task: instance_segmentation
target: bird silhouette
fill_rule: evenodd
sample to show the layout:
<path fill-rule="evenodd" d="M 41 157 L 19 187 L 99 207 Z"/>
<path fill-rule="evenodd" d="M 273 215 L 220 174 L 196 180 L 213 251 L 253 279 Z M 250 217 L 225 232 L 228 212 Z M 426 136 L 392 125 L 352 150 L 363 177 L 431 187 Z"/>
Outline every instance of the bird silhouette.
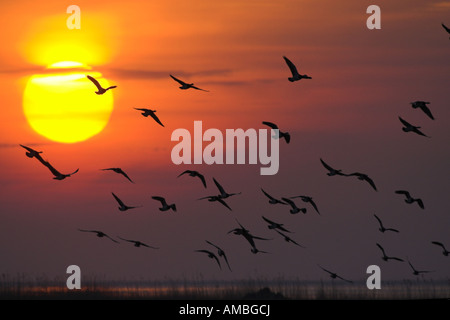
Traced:
<path fill-rule="evenodd" d="M 227 193 L 220 183 L 214 178 L 213 179 L 213 180 L 220 193 L 219 196 L 220 198 L 225 199 L 232 196 L 241 194 L 241 192 L 237 193 Z"/>
<path fill-rule="evenodd" d="M 94 92 L 98 95 L 102 95 L 109 90 L 118 87 L 116 86 L 111 86 L 105 89 L 100 84 L 96 79 L 89 75 L 87 75 L 87 78 L 92 81 L 97 88 L 98 91 Z"/>
<path fill-rule="evenodd" d="M 161 211 L 167 211 L 171 209 L 175 212 L 177 211 L 176 206 L 174 203 L 170 205 L 168 205 L 165 199 L 165 198 L 158 196 L 152 196 L 152 199 L 156 200 L 160 202 L 161 202 L 162 207 L 158 209 Z"/>
<path fill-rule="evenodd" d="M 124 241 L 130 242 L 135 244 L 134 245 L 134 246 L 140 248 L 138 247 L 144 246 L 142 247 L 147 247 L 153 249 L 159 249 L 158 247 L 154 247 L 144 243 L 140 241 L 134 240 L 125 239 L 119 236 L 118 237 L 118 238 Z"/>
<path fill-rule="evenodd" d="M 141 206 L 129 206 L 125 205 L 123 201 L 113 193 L 112 194 L 113 196 L 118 203 L 119 205 L 118 209 L 121 211 L 125 211 L 136 208 L 143 207 Z"/>
<path fill-rule="evenodd" d="M 131 182 L 134 183 L 124 171 L 120 168 L 104 168 L 106 169 L 101 169 L 99 170 L 106 171 L 112 171 L 118 174 L 121 174 L 122 175 Z"/>
<path fill-rule="evenodd" d="M 102 231 L 94 230 L 90 230 L 78 229 L 79 231 L 84 232 L 96 233 L 96 236 L 100 238 L 104 237 L 108 238 L 112 241 L 116 243 L 120 243 L 119 242 L 115 240 L 103 232 Z"/>
<path fill-rule="evenodd" d="M 220 195 L 212 195 L 214 196 L 209 196 L 203 197 L 197 200 L 209 199 L 207 200 L 210 202 L 218 202 L 220 203 L 231 211 L 232 211 L 231 207 L 226 203 Z"/>
<path fill-rule="evenodd" d="M 419 108 L 430 118 L 433 120 L 434 120 L 434 118 L 430 110 L 427 106 L 427 104 L 430 104 L 430 102 L 422 101 L 413 101 L 415 102 L 411 102 L 412 108 L 416 109 Z"/>
<path fill-rule="evenodd" d="M 306 196 L 301 195 L 297 196 L 291 197 L 291 199 L 300 198 L 303 202 L 310 203 L 311 205 L 320 216 L 320 213 L 317 206 L 313 200 L 313 198 L 309 196 Z"/>
<path fill-rule="evenodd" d="M 164 126 L 160 120 L 156 115 L 156 114 L 154 113 L 158 111 L 144 108 L 133 108 L 136 110 L 142 111 L 141 115 L 142 114 L 145 117 L 151 116 L 155 121 L 163 127 L 165 127 Z"/>
<path fill-rule="evenodd" d="M 408 259 L 408 264 L 409 264 L 413 271 L 413 275 L 416 275 L 417 276 L 423 273 L 429 273 L 433 271 L 422 271 L 415 269 L 411 262 Z"/>
<path fill-rule="evenodd" d="M 198 177 L 201 181 L 205 188 L 207 188 L 206 181 L 203 175 L 201 174 L 197 171 L 190 170 L 186 170 L 179 175 L 177 176 L 179 177 L 185 174 L 189 174 L 189 176 L 194 177 Z"/>
<path fill-rule="evenodd" d="M 255 254 L 259 252 L 266 253 L 267 253 L 256 248 L 255 241 L 254 242 L 255 239 L 260 240 L 272 240 L 270 239 L 264 238 L 252 235 L 249 230 L 244 227 L 236 220 L 240 227 L 241 228 L 236 228 L 228 232 L 228 234 L 232 233 L 236 235 L 242 235 L 248 242 L 251 246 L 251 252 Z"/>
<path fill-rule="evenodd" d="M 424 204 L 422 200 L 423 199 L 417 198 L 413 198 L 408 191 L 404 190 L 396 190 L 395 193 L 397 194 L 401 194 L 405 196 L 406 197 L 405 202 L 409 204 L 411 204 L 415 202 L 417 202 L 417 203 L 421 209 L 426 209 L 424 208 Z"/>
<path fill-rule="evenodd" d="M 450 251 L 447 250 L 443 243 L 436 241 L 432 241 L 431 243 L 435 245 L 439 246 L 443 249 L 442 253 L 444 256 L 448 256 L 450 255 Z"/>
<path fill-rule="evenodd" d="M 290 82 L 294 82 L 303 79 L 312 79 L 311 77 L 305 74 L 306 75 L 299 74 L 299 73 L 295 65 L 285 56 L 283 56 L 284 59 L 290 70 L 292 74 L 292 77 L 287 78 Z"/>
<path fill-rule="evenodd" d="M 346 174 L 344 175 L 347 176 L 356 176 L 359 180 L 366 181 L 367 181 L 374 190 L 377 191 L 377 189 L 374 182 L 368 175 L 363 173 L 355 172 L 356 173 Z"/>
<path fill-rule="evenodd" d="M 396 229 L 389 228 L 385 228 L 380 218 L 375 214 L 374 215 L 374 216 L 377 220 L 380 226 L 379 231 L 383 233 L 387 231 L 390 231 L 398 233 L 399 231 Z"/>
<path fill-rule="evenodd" d="M 284 234 L 276 229 L 274 229 L 275 231 L 283 237 L 286 242 L 290 242 L 300 247 L 305 248 L 303 245 L 301 245 L 292 239 L 288 236 Z"/>
<path fill-rule="evenodd" d="M 48 161 L 42 160 L 41 163 L 49 169 L 54 176 L 53 179 L 58 180 L 63 180 L 73 175 L 79 171 L 79 169 L 77 169 L 73 172 L 68 174 L 63 174 L 53 167 Z"/>
<path fill-rule="evenodd" d="M 231 267 L 230 266 L 226 255 L 224 250 L 222 249 L 218 246 L 211 242 L 207 240 L 205 240 L 207 243 L 216 248 L 217 248 L 218 252 L 219 253 L 217 253 L 219 257 L 223 257 L 226 262 L 227 265 L 230 271 L 232 271 Z"/>
<path fill-rule="evenodd" d="M 43 162 L 43 158 L 39 155 L 44 152 L 40 151 L 37 151 L 31 148 L 21 144 L 19 145 L 28 151 L 25 153 L 27 157 L 31 158 L 35 157 L 37 159 L 41 162 Z"/>
<path fill-rule="evenodd" d="M 213 253 L 211 251 L 202 249 L 203 250 L 195 250 L 195 252 L 199 252 L 207 254 L 208 257 L 215 260 L 217 263 L 220 269 L 222 269 L 221 266 L 220 262 L 216 255 Z"/>
<path fill-rule="evenodd" d="M 412 125 L 400 117 L 398 117 L 401 122 L 404 126 L 402 129 L 404 132 L 413 132 L 419 135 L 430 138 L 430 137 L 425 134 L 419 130 L 422 127 Z"/>
<path fill-rule="evenodd" d="M 271 136 L 275 139 L 280 139 L 284 138 L 287 144 L 288 143 L 289 143 L 291 139 L 290 133 L 288 132 L 284 132 L 280 131 L 278 126 L 275 124 L 270 122 L 264 121 L 261 123 L 268 126 L 274 130 L 278 130 L 278 135 Z"/>
<path fill-rule="evenodd" d="M 288 230 L 283 227 L 283 224 L 278 223 L 268 219 L 266 217 L 262 216 L 263 220 L 267 222 L 269 225 L 268 224 L 268 229 L 277 229 L 290 233 L 292 232 Z"/>
<path fill-rule="evenodd" d="M 273 197 L 266 192 L 261 188 L 261 190 L 268 199 L 269 197 L 269 203 L 272 204 L 280 204 L 287 205 L 286 203 Z"/>
<path fill-rule="evenodd" d="M 306 208 L 298 208 L 295 203 L 295 202 L 290 199 L 286 198 L 282 198 L 282 200 L 286 202 L 287 204 L 291 206 L 290 213 L 292 214 L 296 214 L 300 212 L 306 214 L 307 210 Z"/>
<path fill-rule="evenodd" d="M 351 283 L 353 283 L 353 282 L 344 278 L 343 278 L 335 273 L 328 270 L 319 265 L 318 265 L 322 270 L 328 273 L 329 273 L 331 278 L 334 279 L 338 278 L 344 281 Z"/>
<path fill-rule="evenodd" d="M 183 90 L 190 89 L 190 88 L 207 92 L 209 92 L 210 91 L 206 90 L 196 87 L 193 83 L 187 83 L 171 75 L 169 76 L 181 85 L 181 87 L 178 87 Z"/>
<path fill-rule="evenodd" d="M 448 32 L 446 33 L 450 33 L 450 29 L 445 25 L 443 24 L 445 23 L 442 23 L 442 27 Z M 450 37 L 449 38 L 450 40 Z"/>
<path fill-rule="evenodd" d="M 326 174 L 329 176 L 334 176 L 336 175 L 345 176 L 345 175 L 340 168 L 339 170 L 333 168 L 326 163 L 324 162 L 322 158 L 320 158 L 320 160 L 322 164 L 329 172 Z"/>
<path fill-rule="evenodd" d="M 377 243 L 375 244 L 379 247 L 383 254 L 382 259 L 387 262 L 390 260 L 396 260 L 402 262 L 404 262 L 404 260 L 396 257 L 390 257 L 385 254 L 385 250 L 384 249 L 380 244 Z"/>

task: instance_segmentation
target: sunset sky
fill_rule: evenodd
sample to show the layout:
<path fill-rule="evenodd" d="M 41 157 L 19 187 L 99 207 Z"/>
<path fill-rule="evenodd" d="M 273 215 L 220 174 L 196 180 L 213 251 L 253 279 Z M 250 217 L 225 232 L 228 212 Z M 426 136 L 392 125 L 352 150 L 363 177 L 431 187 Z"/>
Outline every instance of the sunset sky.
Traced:
<path fill-rule="evenodd" d="M 450 261 L 432 241 L 441 241 L 450 250 L 450 213 L 448 204 L 450 151 L 449 35 L 440 24 L 450 25 L 450 1 L 405 1 L 258 0 L 238 1 L 88 1 L 64 2 L 52 0 L 39 3 L 32 1 L 1 1 L 0 12 L 3 30 L 0 34 L 0 159 L 0 273 L 14 275 L 18 273 L 64 277 L 67 265 L 79 265 L 83 275 L 97 275 L 112 279 L 187 279 L 201 275 L 206 279 L 229 280 L 260 276 L 269 279 L 281 276 L 309 280 L 329 279 L 317 264 L 353 280 L 365 280 L 367 266 L 380 265 L 383 279 L 415 279 L 407 263 L 381 261 L 380 243 L 388 254 L 410 260 L 417 269 L 434 271 L 423 278 L 440 280 L 450 278 Z M 87 98 L 80 98 L 80 110 L 102 115 L 106 125 L 100 133 L 78 143 L 57 143 L 35 132 L 24 112 L 24 92 L 32 76 L 53 74 L 46 66 L 63 61 L 76 61 L 86 66 L 77 73 L 102 75 L 100 82 L 118 86 L 101 96 L 94 95 L 95 86 L 87 86 Z M 203 121 L 203 129 L 264 129 L 263 121 L 272 121 L 291 134 L 291 143 L 280 142 L 280 171 L 274 176 L 260 176 L 260 165 L 174 165 L 171 159 L 171 133 L 180 127 L 192 131 L 195 120 Z M 320 216 L 308 205 L 295 198 L 297 204 L 308 208 L 307 214 L 291 215 L 287 206 L 270 205 L 260 188 L 278 198 L 300 195 L 311 195 L 320 209 Z M 44 152 L 42 156 L 63 173 L 80 172 L 62 181 L 53 180 L 50 171 L 34 159 L 28 159 L 19 143 Z M 202 249 L 214 250 L 204 240 L 216 243 L 226 251 L 233 271 L 219 270 L 213 261 L 193 250 Z M 226 233 L 237 226 L 236 218 L 255 235 L 274 240 L 257 242 L 257 247 L 270 253 L 253 255 L 244 238 Z M 354 177 L 328 177 L 319 159 L 347 173 L 364 172 L 374 180 L 379 192 Z M 99 229 L 111 236 L 139 240 L 161 249 L 134 248 L 130 243 L 117 244 L 76 229 Z M 199 198 L 218 193 L 211 178 L 215 178 L 230 192 L 243 192 L 226 200 L 233 211 Z M 261 216 L 284 224 L 292 232 L 289 236 L 307 248 L 303 249 L 286 242 L 266 225 Z M 381 30 L 368 30 L 366 8 L 373 3 L 381 7 Z M 81 29 L 68 30 L 66 8 L 73 3 L 81 8 Z M 286 79 L 291 75 L 282 56 L 288 57 L 301 72 L 313 78 L 292 83 Z M 405 203 L 403 197 L 393 192 L 399 189 L 409 190 L 412 196 L 424 199 L 425 210 Z M 431 139 L 402 131 L 398 116 L 420 127 Z M 160 212 L 152 196 L 162 196 L 177 206 L 177 212 Z M 208 186 L 205 190 L 197 178 L 176 177 L 187 168 L 205 174 Z M 153 108 L 166 127 L 161 127 L 150 118 L 144 118 L 134 108 Z M 50 112 L 64 106 L 46 104 L 47 97 L 32 94 L 29 100 Z M 429 119 L 421 110 L 411 108 L 410 101 L 426 100 L 436 120 Z M 170 74 L 211 92 L 180 90 Z M 120 213 L 111 192 L 117 194 L 126 204 L 144 207 Z M 401 230 L 399 234 L 379 233 L 375 213 L 390 227 Z M 100 168 L 121 167 L 136 183 Z M 112 112 L 103 113 L 108 109 L 106 99 L 112 99 Z"/>

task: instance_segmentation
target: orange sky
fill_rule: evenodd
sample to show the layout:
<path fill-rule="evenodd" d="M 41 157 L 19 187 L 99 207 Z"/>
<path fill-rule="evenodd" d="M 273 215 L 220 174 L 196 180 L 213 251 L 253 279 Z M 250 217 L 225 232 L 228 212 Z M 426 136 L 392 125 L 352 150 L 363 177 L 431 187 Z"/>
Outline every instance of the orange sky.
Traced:
<path fill-rule="evenodd" d="M 293 144 L 281 147 L 282 165 L 279 176 L 262 178 L 258 176 L 259 168 L 203 166 L 198 169 L 220 178 L 233 188 L 246 187 L 253 202 L 260 199 L 259 186 L 290 193 L 307 192 L 316 193 L 331 217 L 335 207 L 345 212 L 345 204 L 338 196 L 345 197 L 345 191 L 358 197 L 357 207 L 363 209 L 369 195 L 360 194 L 357 187 L 340 190 L 327 203 L 328 186 L 339 188 L 339 182 L 328 179 L 317 161 L 322 156 L 338 166 L 359 168 L 375 175 L 382 186 L 390 189 L 412 184 L 435 201 L 434 214 L 439 216 L 444 206 L 429 188 L 435 186 L 448 191 L 448 182 L 440 176 L 448 163 L 448 79 L 450 68 L 448 61 L 448 36 L 440 25 L 442 21 L 450 26 L 450 6 L 444 1 L 377 1 L 382 10 L 382 30 L 370 31 L 366 27 L 368 1 L 236 1 L 161 1 L 157 3 L 137 1 L 80 1 L 76 3 L 81 9 L 81 30 L 69 30 L 66 26 L 66 5 L 58 1 L 4 1 L 0 6 L 0 19 L 7 28 L 0 35 L 0 102 L 0 144 L 2 191 L 8 217 L 7 224 L 14 231 L 18 224 L 48 246 L 42 256 L 50 256 L 53 249 L 66 258 L 60 247 L 52 248 L 52 239 L 46 239 L 29 225 L 23 225 L 36 202 L 43 221 L 33 217 L 41 228 L 51 232 L 50 224 L 67 231 L 91 223 L 99 228 L 115 207 L 110 191 L 116 190 L 134 202 L 154 208 L 150 195 L 156 193 L 179 195 L 186 206 L 199 214 L 195 221 L 207 218 L 209 203 L 190 203 L 188 199 L 203 196 L 202 190 L 195 194 L 188 180 L 175 179 L 180 171 L 189 167 L 177 167 L 171 163 L 170 152 L 175 143 L 170 141 L 171 132 L 179 127 L 193 130 L 193 120 L 202 120 L 204 128 L 263 128 L 260 121 L 272 121 L 291 132 Z M 113 90 L 114 108 L 108 126 L 98 135 L 86 141 L 71 145 L 52 142 L 34 132 L 27 123 L 22 110 L 22 94 L 29 76 L 43 72 L 46 64 L 67 54 L 68 59 L 75 59 L 73 50 L 51 52 L 54 45 L 76 44 L 81 53 L 79 57 L 119 88 Z M 52 180 L 49 172 L 35 161 L 25 157 L 18 143 L 33 145 L 43 150 L 50 161 L 66 173 L 80 167 L 80 172 L 61 184 Z M 433 140 L 425 141 L 403 134 L 397 115 L 405 114 L 412 123 L 420 123 Z M 111 165 L 126 168 L 139 184 L 130 186 L 97 170 Z M 159 229 L 174 227 L 178 232 L 189 219 L 177 221 L 158 216 L 154 222 L 155 240 L 170 241 Z M 13 259 L 14 253 L 3 244 L 4 236 L 0 240 L 0 252 L 11 260 L 0 272 L 18 270 L 34 255 L 25 253 L 23 258 Z M 288 56 L 300 70 L 314 78 L 293 84 L 287 81 L 289 71 L 282 58 Z M 429 121 L 418 111 L 410 109 L 409 101 L 430 99 L 437 121 Z M 405 209 L 403 203 L 386 191 L 383 200 L 374 201 L 373 209 L 385 210 L 393 206 L 399 210 Z M 162 128 L 139 114 L 133 107 L 150 107 L 158 110 L 158 115 L 166 126 Z M 179 90 L 169 73 L 211 91 Z M 125 224 L 138 234 L 145 235 L 144 226 L 133 228 L 140 220 L 134 216 Z M 430 225 L 428 232 L 443 231 L 449 220 L 443 222 Z M 326 244 L 321 242 L 315 258 L 326 260 Z M 232 206 L 248 209 L 252 210 L 246 200 L 236 199 Z M 75 250 L 79 235 L 75 232 L 67 246 Z M 67 205 L 72 208 L 65 221 L 59 214 Z M 278 268 L 271 263 L 260 272 L 274 273 Z M 112 229 L 125 222 L 119 218 L 107 225 Z M 316 228 L 331 228 L 333 223 L 320 221 Z M 198 266 L 191 262 L 185 272 L 195 272 Z M 295 267 L 286 267 L 279 271 L 295 274 Z M 43 263 L 37 270 L 58 270 Z M 354 219 L 356 213 L 350 210 L 344 221 Z M 411 157 L 424 171 L 418 172 L 411 162 Z M 318 275 L 312 266 L 307 272 L 313 278 Z M 103 265 L 92 266 L 93 272 L 101 272 Z M 250 263 L 240 274 L 248 274 L 252 268 Z M 167 254 L 167 263 L 179 261 Z M 201 228 L 191 224 L 192 232 L 199 232 Z M 394 175 L 405 183 L 394 184 Z M 105 255 L 112 261 L 114 256 L 109 250 Z M 146 274 L 139 268 L 130 273 Z M 196 245 L 204 245 L 199 234 Z M 268 209 L 263 200 L 259 210 Z M 337 258 L 343 270 L 348 266 Z M 448 233 L 441 235 L 450 244 Z M 120 266 L 118 273 L 130 271 Z M 99 214 L 90 221 L 93 210 Z M 235 227 L 231 218 L 226 226 Z M 213 220 L 213 224 L 221 225 L 222 220 Z M 226 238 L 234 245 L 239 240 Z M 353 240 L 345 237 L 342 245 Z M 256 217 L 261 215 L 259 211 L 250 213 Z M 165 274 L 163 266 L 157 274 Z M 392 275 L 402 273 L 392 269 Z M 19 247 L 26 248 L 26 240 Z M 441 262 L 433 260 L 438 268 Z"/>

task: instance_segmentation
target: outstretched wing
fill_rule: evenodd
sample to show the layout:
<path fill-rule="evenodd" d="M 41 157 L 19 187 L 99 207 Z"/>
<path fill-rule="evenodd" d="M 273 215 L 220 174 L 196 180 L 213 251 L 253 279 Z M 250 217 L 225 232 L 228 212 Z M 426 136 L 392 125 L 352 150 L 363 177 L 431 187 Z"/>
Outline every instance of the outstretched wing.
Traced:
<path fill-rule="evenodd" d="M 44 160 L 42 163 L 43 164 L 50 170 L 53 175 L 57 177 L 62 175 L 59 171 L 54 168 L 49 162 Z"/>
<path fill-rule="evenodd" d="M 335 170 L 321 159 L 323 158 L 320 158 L 320 160 L 322 164 L 326 169 L 330 171 L 334 171 Z"/>
<path fill-rule="evenodd" d="M 442 27 L 449 33 L 450 33 L 450 29 L 447 27 L 442 23 Z"/>
<path fill-rule="evenodd" d="M 364 180 L 366 180 L 372 187 L 376 192 L 377 190 L 377 189 L 374 182 L 371 178 L 366 175 L 364 176 Z"/>
<path fill-rule="evenodd" d="M 226 207 L 231 211 L 233 210 L 229 207 L 229 206 L 223 199 L 219 198 L 216 200 L 218 201 L 223 205 Z"/>
<path fill-rule="evenodd" d="M 170 76 L 170 77 L 182 85 L 186 85 L 186 83 L 182 81 L 171 75 Z"/>
<path fill-rule="evenodd" d="M 112 194 L 113 196 L 119 204 L 120 206 L 125 207 L 125 205 L 120 198 L 118 198 L 113 192 Z"/>
<path fill-rule="evenodd" d="M 297 207 L 296 206 L 296 204 L 291 200 L 287 198 L 280 198 L 287 203 L 293 208 Z"/>
<path fill-rule="evenodd" d="M 402 194 L 406 196 L 408 198 L 410 198 L 410 193 L 408 191 L 404 190 L 396 190 L 395 193 L 398 194 Z"/>
<path fill-rule="evenodd" d="M 423 103 L 420 105 L 420 109 L 430 118 L 434 120 L 434 118 L 432 114 L 430 109 L 427 107 L 425 103 Z"/>
<path fill-rule="evenodd" d="M 187 173 L 191 173 L 193 171 L 189 170 L 185 170 L 185 171 L 178 175 L 177 177 L 179 177 Z"/>
<path fill-rule="evenodd" d="M 424 204 L 422 200 L 420 199 L 416 199 L 416 201 L 421 209 L 424 209 Z"/>
<path fill-rule="evenodd" d="M 437 245 L 441 247 L 445 250 L 445 247 L 443 243 L 435 241 L 433 241 L 430 243 Z"/>
<path fill-rule="evenodd" d="M 205 90 L 192 85 L 190 87 L 194 89 L 203 91 L 208 92 L 210 91 L 206 90 Z"/>
<path fill-rule="evenodd" d="M 262 191 L 266 196 L 267 197 L 271 200 L 277 200 L 274 198 L 266 192 L 261 188 Z"/>
<path fill-rule="evenodd" d="M 385 254 L 385 252 L 383 248 L 380 244 L 376 243 L 376 244 L 380 249 L 382 252 L 384 256 Z"/>
<path fill-rule="evenodd" d="M 226 194 L 226 193 L 223 187 L 219 184 L 215 178 L 213 178 L 213 180 L 218 189 L 221 194 L 221 195 Z"/>
<path fill-rule="evenodd" d="M 131 182 L 134 183 L 125 172 L 121 169 L 119 170 L 120 174 L 121 174 L 127 179 Z"/>
<path fill-rule="evenodd" d="M 157 123 L 164 127 L 164 126 L 160 120 L 159 119 L 154 112 L 151 112 L 150 115 Z"/>
<path fill-rule="evenodd" d="M 158 196 L 152 196 L 152 199 L 159 201 L 160 201 L 163 206 L 167 206 L 167 202 L 166 202 L 165 198 Z"/>
<path fill-rule="evenodd" d="M 263 216 L 262 215 L 263 220 L 270 224 L 276 224 L 274 222 L 268 219 Z"/>
<path fill-rule="evenodd" d="M 196 174 L 200 179 L 205 188 L 207 188 L 205 177 L 201 174 L 197 172 L 197 174 Z"/>
<path fill-rule="evenodd" d="M 412 125 L 403 119 L 399 116 L 400 117 L 398 117 L 402 124 L 407 127 L 412 127 Z"/>
<path fill-rule="evenodd" d="M 299 74 L 296 67 L 287 57 L 283 56 L 283 57 L 291 72 L 293 76 L 295 76 Z"/>
<path fill-rule="evenodd" d="M 99 82 L 96 79 L 89 75 L 87 75 L 87 78 L 92 81 L 97 88 L 98 90 L 102 90 L 103 89 Z"/>
<path fill-rule="evenodd" d="M 261 122 L 265 125 L 266 125 L 270 127 L 275 130 L 278 129 L 279 129 L 277 125 L 273 123 L 265 121 Z"/>
<path fill-rule="evenodd" d="M 378 221 L 381 228 L 382 227 L 383 229 L 383 225 L 381 220 L 375 213 L 374 216 Z"/>

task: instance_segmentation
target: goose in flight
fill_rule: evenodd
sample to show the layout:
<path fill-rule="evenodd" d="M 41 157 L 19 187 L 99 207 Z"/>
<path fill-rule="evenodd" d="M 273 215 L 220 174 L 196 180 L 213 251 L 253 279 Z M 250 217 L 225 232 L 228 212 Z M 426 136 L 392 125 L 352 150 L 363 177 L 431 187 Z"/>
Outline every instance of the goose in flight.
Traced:
<path fill-rule="evenodd" d="M 27 157 L 31 158 L 35 157 L 40 161 L 42 162 L 43 160 L 40 154 L 44 152 L 40 151 L 37 151 L 29 147 L 25 146 L 21 144 L 19 145 L 28 151 L 25 153 Z"/>
<path fill-rule="evenodd" d="M 282 200 L 286 202 L 286 203 L 292 207 L 292 209 L 290 209 L 290 213 L 292 214 L 296 214 L 300 212 L 300 211 L 305 214 L 306 214 L 307 210 L 306 208 L 298 208 L 294 202 L 290 199 L 286 198 L 282 198 Z"/>
<path fill-rule="evenodd" d="M 443 249 L 442 253 L 444 256 L 448 256 L 450 255 L 450 251 L 447 250 L 443 243 L 435 241 L 430 242 L 435 245 L 439 246 Z"/>
<path fill-rule="evenodd" d="M 210 92 L 207 90 L 201 89 L 197 87 L 192 83 L 189 84 L 181 80 L 180 80 L 173 76 L 171 74 L 170 77 L 180 84 L 181 84 L 181 87 L 178 87 L 183 90 L 190 89 L 190 88 L 207 92 Z"/>
<path fill-rule="evenodd" d="M 73 172 L 69 174 L 63 174 L 61 173 L 51 165 L 48 161 L 42 160 L 41 163 L 47 167 L 51 172 L 54 176 L 53 179 L 58 180 L 63 180 L 73 175 L 79 171 L 79 169 L 77 169 Z"/>
<path fill-rule="evenodd" d="M 163 127 L 165 127 L 164 126 L 160 120 L 156 115 L 155 113 L 158 111 L 144 108 L 133 108 L 136 110 L 142 111 L 141 115 L 142 114 L 145 117 L 151 116 L 155 121 Z"/>
<path fill-rule="evenodd" d="M 215 254 L 208 250 L 195 250 L 195 252 L 199 252 L 207 254 L 208 257 L 215 260 L 217 263 L 220 269 L 221 269 L 220 261 L 219 260 Z"/>
<path fill-rule="evenodd" d="M 268 224 L 268 229 L 277 229 L 290 233 L 292 232 L 288 230 L 283 227 L 283 224 L 277 223 L 266 218 L 267 217 L 262 216 L 263 220 L 267 222 L 269 225 Z"/>
<path fill-rule="evenodd" d="M 285 56 L 283 56 L 283 57 L 291 72 L 292 73 L 292 77 L 290 77 L 287 79 L 291 82 L 297 81 L 303 79 L 312 79 L 312 78 L 305 74 L 306 75 L 301 75 L 297 70 L 296 66 Z"/>
<path fill-rule="evenodd" d="M 228 234 L 232 233 L 236 235 L 241 235 L 248 241 L 252 248 L 252 252 L 256 254 L 256 253 L 261 252 L 263 252 L 257 249 L 255 244 L 254 239 L 261 240 L 272 240 L 270 239 L 264 238 L 252 235 L 249 230 L 244 227 L 237 221 L 238 225 L 239 223 L 240 228 L 236 228 L 228 232 Z"/>
<path fill-rule="evenodd" d="M 207 240 L 205 241 L 212 246 L 214 246 L 218 251 L 217 253 L 219 257 L 223 257 L 226 262 L 227 265 L 230 271 L 232 271 L 231 267 L 230 266 L 226 255 L 224 251 L 218 246 Z"/>
<path fill-rule="evenodd" d="M 449 33 L 450 33 L 450 28 L 448 28 L 448 27 L 443 24 L 445 23 L 442 23 L 442 27 Z"/>
<path fill-rule="evenodd" d="M 329 172 L 326 174 L 329 176 L 334 176 L 336 175 L 345 176 L 345 174 L 343 174 L 341 169 L 338 170 L 333 168 L 326 163 L 324 162 L 322 158 L 320 158 L 320 160 L 322 164 Z"/>
<path fill-rule="evenodd" d="M 430 110 L 427 106 L 427 104 L 430 104 L 430 102 L 422 101 L 414 101 L 416 102 L 411 102 L 412 108 L 416 109 L 419 108 L 430 118 L 433 120 L 434 120 L 434 118 Z"/>
<path fill-rule="evenodd" d="M 424 205 L 423 201 L 419 198 L 412 198 L 409 192 L 404 190 L 396 190 L 395 193 L 397 194 L 401 194 L 405 196 L 406 197 L 405 202 L 409 204 L 411 204 L 415 202 L 417 202 L 420 208 L 424 209 Z"/>
<path fill-rule="evenodd" d="M 401 129 L 405 132 L 413 132 L 419 135 L 430 138 L 430 137 L 425 134 L 419 130 L 422 127 L 412 125 L 400 117 L 399 118 L 399 119 L 402 123 L 405 126 Z"/>
<path fill-rule="evenodd" d="M 366 174 L 361 173 L 357 172 L 353 173 L 344 175 L 347 176 L 356 176 L 359 180 L 363 181 L 367 181 L 376 192 L 377 190 L 377 189 L 373 180 Z"/>
<path fill-rule="evenodd" d="M 305 248 L 304 246 L 299 244 L 295 241 L 286 235 L 279 231 L 275 229 L 275 231 L 281 235 L 284 239 L 286 242 L 290 242 L 300 247 Z"/>
<path fill-rule="evenodd" d="M 390 231 L 398 233 L 399 231 L 397 229 L 389 228 L 385 228 L 380 218 L 375 214 L 374 215 L 374 216 L 377 220 L 380 226 L 379 231 L 383 233 L 387 231 Z"/>
<path fill-rule="evenodd" d="M 272 204 L 280 204 L 287 205 L 286 203 L 273 197 L 266 192 L 261 188 L 262 191 L 267 198 L 269 198 L 269 203 Z"/>
<path fill-rule="evenodd" d="M 122 200 L 113 193 L 112 194 L 113 196 L 118 203 L 119 205 L 118 209 L 121 211 L 128 211 L 126 210 L 142 207 L 140 206 L 128 206 L 124 204 Z"/>
<path fill-rule="evenodd" d="M 215 196 L 208 196 L 198 199 L 199 200 L 208 199 L 209 202 L 216 202 L 216 201 L 220 203 L 231 211 L 233 210 L 229 207 L 229 206 L 223 199 L 222 197 L 213 195 Z"/>
<path fill-rule="evenodd" d="M 108 238 L 114 242 L 116 243 L 120 243 L 119 242 L 115 240 L 103 232 L 101 231 L 93 230 L 89 230 L 77 229 L 82 232 L 87 232 L 96 233 L 96 236 L 101 238 L 104 237 Z"/>
<path fill-rule="evenodd" d="M 106 168 L 104 169 L 100 169 L 103 171 L 112 171 L 118 174 L 121 174 L 122 175 L 131 182 L 134 183 L 124 171 L 120 168 Z"/>
<path fill-rule="evenodd" d="M 422 273 L 429 273 L 433 271 L 421 271 L 414 268 L 414 267 L 408 259 L 408 262 L 413 271 L 413 275 L 417 275 L 416 276 L 421 274 Z"/>
<path fill-rule="evenodd" d="M 344 281 L 351 283 L 353 283 L 352 281 L 345 279 L 341 277 L 335 273 L 328 270 L 319 265 L 318 265 L 322 270 L 328 273 L 329 273 L 331 278 L 334 279 L 338 278 Z"/>
<path fill-rule="evenodd" d="M 134 245 L 134 246 L 140 248 L 138 247 L 144 246 L 142 247 L 147 247 L 153 249 L 159 249 L 158 247 L 154 247 L 146 244 L 140 241 L 125 239 L 118 236 L 118 238 L 124 241 L 130 242 L 135 244 Z"/>
<path fill-rule="evenodd" d="M 308 196 L 298 195 L 300 196 L 295 196 L 290 198 L 292 199 L 297 198 L 301 198 L 302 201 L 308 203 L 312 204 L 311 205 L 320 216 L 320 213 L 317 206 L 313 200 L 313 198 Z"/>
<path fill-rule="evenodd" d="M 108 90 L 118 87 L 116 86 L 111 86 L 105 89 L 100 84 L 96 79 L 89 75 L 87 75 L 87 78 L 93 82 L 96 87 L 97 87 L 98 91 L 94 92 L 98 95 L 101 95 L 108 91 Z"/>
<path fill-rule="evenodd" d="M 207 188 L 206 182 L 204 176 L 197 171 L 190 170 L 186 170 L 179 175 L 177 176 L 179 177 L 185 174 L 189 174 L 189 176 L 194 177 L 198 177 L 201 181 L 205 188 Z"/>
<path fill-rule="evenodd" d="M 226 192 L 223 187 L 219 184 L 215 178 L 213 178 L 213 180 L 220 193 L 219 197 L 223 199 L 225 199 L 232 196 L 241 194 L 241 192 L 237 193 L 231 193 L 231 194 Z"/>
<path fill-rule="evenodd" d="M 162 207 L 158 209 L 161 211 L 167 211 L 171 209 L 175 212 L 177 211 L 176 209 L 176 205 L 174 204 L 168 205 L 165 199 L 165 198 L 158 196 L 152 196 L 152 199 L 156 200 L 161 202 Z"/>
<path fill-rule="evenodd" d="M 274 130 L 278 130 L 278 135 L 272 136 L 275 139 L 279 139 L 284 138 L 287 144 L 288 143 L 289 143 L 291 138 L 290 133 L 280 131 L 277 125 L 273 123 L 265 121 L 262 121 L 263 124 L 268 126 Z"/>
<path fill-rule="evenodd" d="M 385 250 L 383 248 L 380 244 L 376 243 L 377 246 L 379 247 L 383 254 L 382 259 L 387 262 L 389 261 L 387 260 L 396 260 L 402 262 L 403 262 L 405 261 L 401 259 L 396 257 L 390 257 L 385 254 Z"/>

